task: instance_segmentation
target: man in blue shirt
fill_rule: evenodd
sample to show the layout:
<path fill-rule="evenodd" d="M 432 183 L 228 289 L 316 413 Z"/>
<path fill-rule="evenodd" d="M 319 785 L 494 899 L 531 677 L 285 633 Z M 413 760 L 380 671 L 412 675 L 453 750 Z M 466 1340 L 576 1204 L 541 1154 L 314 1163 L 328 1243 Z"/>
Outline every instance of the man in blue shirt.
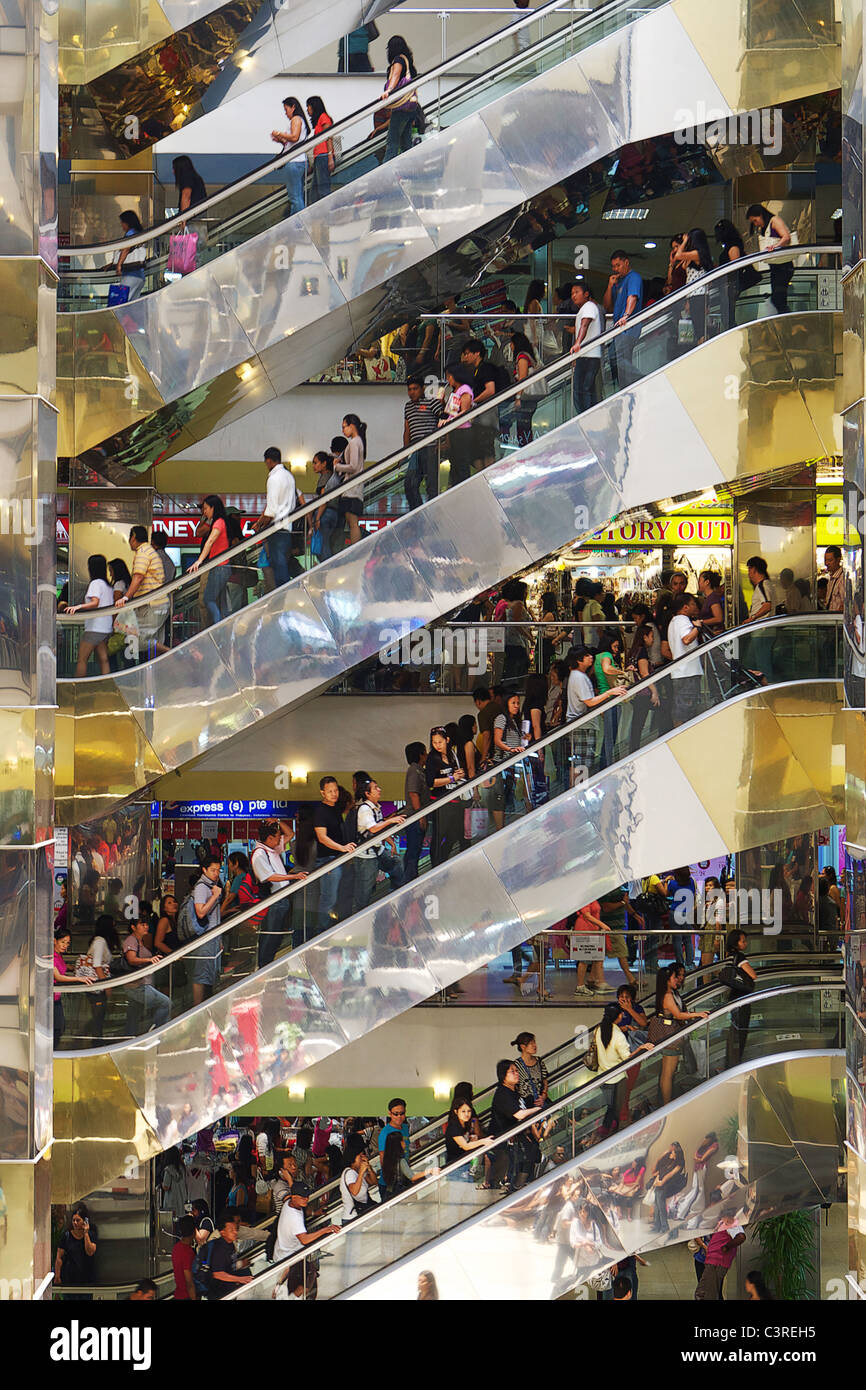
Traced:
<path fill-rule="evenodd" d="M 401 1133 L 404 1143 L 404 1155 L 408 1160 L 409 1152 L 410 1131 L 406 1113 L 406 1101 L 401 1098 L 394 1098 L 388 1104 L 388 1114 L 387 1121 L 380 1132 L 378 1142 L 378 1150 L 381 1157 L 388 1137 L 391 1133 Z"/>
<path fill-rule="evenodd" d="M 614 328 L 625 324 L 643 308 L 644 287 L 642 278 L 638 272 L 631 269 L 628 254 L 622 250 L 615 250 L 611 256 L 612 271 L 603 299 L 605 311 L 613 314 Z M 636 378 L 632 362 L 634 348 L 639 335 L 639 329 L 621 334 L 609 347 L 609 360 L 612 377 L 619 388 L 633 383 Z"/>

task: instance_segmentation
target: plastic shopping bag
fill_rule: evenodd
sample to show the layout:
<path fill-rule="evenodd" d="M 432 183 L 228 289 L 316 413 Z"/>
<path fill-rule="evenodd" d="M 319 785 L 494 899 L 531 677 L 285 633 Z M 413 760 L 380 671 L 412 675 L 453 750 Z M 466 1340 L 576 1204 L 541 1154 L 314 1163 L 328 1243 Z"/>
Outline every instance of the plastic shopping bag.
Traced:
<path fill-rule="evenodd" d="M 166 267 L 167 273 L 185 275 L 196 269 L 197 246 L 198 238 L 197 233 L 184 232 L 170 235 L 169 250 Z"/>

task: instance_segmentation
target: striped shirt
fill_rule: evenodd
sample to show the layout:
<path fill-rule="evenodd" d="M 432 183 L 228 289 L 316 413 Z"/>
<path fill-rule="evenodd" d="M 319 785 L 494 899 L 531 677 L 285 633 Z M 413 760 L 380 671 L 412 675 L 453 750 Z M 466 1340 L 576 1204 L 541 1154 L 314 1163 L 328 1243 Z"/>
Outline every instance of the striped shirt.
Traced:
<path fill-rule="evenodd" d="M 163 585 L 165 581 L 163 565 L 159 553 L 148 543 L 141 543 L 135 551 L 132 572 L 133 578 L 136 574 L 143 576 L 142 582 L 137 591 L 137 596 L 144 595 Z"/>
<path fill-rule="evenodd" d="M 404 407 L 404 420 L 408 426 L 409 444 L 417 443 L 435 433 L 437 428 L 438 420 L 442 418 L 444 411 L 441 401 L 437 398 L 430 400 L 423 398 L 418 401 L 408 401 Z"/>

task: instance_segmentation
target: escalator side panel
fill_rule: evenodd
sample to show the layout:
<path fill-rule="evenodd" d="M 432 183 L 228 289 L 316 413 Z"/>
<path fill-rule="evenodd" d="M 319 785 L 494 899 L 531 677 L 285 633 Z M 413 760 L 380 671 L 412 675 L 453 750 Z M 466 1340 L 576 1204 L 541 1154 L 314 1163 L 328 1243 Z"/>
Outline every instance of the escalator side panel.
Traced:
<path fill-rule="evenodd" d="M 421 1270 L 433 1271 L 442 1300 L 547 1300 L 558 1297 L 607 1267 L 623 1254 L 658 1250 L 713 1231 L 722 1217 L 746 1225 L 790 1211 L 839 1200 L 837 1171 L 840 1151 L 835 1116 L 845 1069 L 841 1052 L 822 1050 L 803 1055 L 771 1055 L 702 1084 L 653 1117 L 560 1164 L 552 1178 L 498 1201 L 492 1210 L 471 1216 L 449 1234 L 433 1239 L 383 1272 L 342 1295 L 345 1299 L 403 1301 L 417 1298 L 417 1280 Z M 639 1159 L 648 1174 L 674 1141 L 683 1147 L 689 1183 L 682 1197 L 683 1217 L 671 1213 L 667 1232 L 653 1231 L 654 1200 L 619 1205 L 605 1195 L 614 1172 Z M 577 1271 L 569 1258 L 557 1279 L 557 1243 L 537 1234 L 564 1205 L 560 1192 L 564 1178 L 582 1177 L 595 1205 L 596 1243 L 585 1249 Z M 693 1154 L 711 1129 L 722 1141 L 717 1158 L 702 1172 L 693 1172 Z M 775 1111 L 768 1138 L 766 1097 L 788 1091 L 797 1101 L 782 1123 Z M 328 1266 L 323 1264 L 318 1297 L 340 1296 L 327 1288 Z M 737 1134 L 732 1148 L 726 1148 L 731 1125 Z"/>
<path fill-rule="evenodd" d="M 674 758 L 679 732 L 633 759 L 633 780 L 622 765 L 561 796 L 561 815 L 544 807 L 285 957 L 138 1041 L 87 1054 L 54 1056 L 57 1076 L 73 1066 L 85 1089 L 91 1061 L 102 1077 L 108 1055 L 129 1099 L 164 1147 L 297 1074 L 347 1041 L 405 1011 L 424 996 L 463 977 L 628 877 L 640 877 L 670 858 L 669 841 L 660 842 L 659 817 L 642 810 L 664 785 L 674 790 L 683 860 L 691 862 L 735 852 L 761 840 L 740 840 L 736 835 L 752 826 L 730 817 L 732 839 L 724 839 L 708 822 L 724 819 L 712 812 L 719 790 L 717 761 L 705 750 L 729 746 L 715 738 L 715 712 L 702 721 L 705 755 L 692 780 L 677 774 Z M 823 738 L 827 758 L 837 729 L 838 683 L 824 682 L 824 714 L 813 708 L 801 717 L 813 723 L 816 749 Z M 818 796 L 779 823 L 782 837 L 826 826 L 831 820 Z M 742 699 L 722 709 L 742 708 L 741 726 L 731 736 L 736 747 L 746 742 L 753 700 Z M 71 1114 L 59 1116 L 55 1128 L 57 1146 L 88 1143 L 70 1132 Z M 772 711 L 785 689 L 769 689 L 758 697 L 762 708 Z M 546 833 L 542 843 L 533 827 L 544 822 Z M 118 1121 L 134 1130 L 134 1115 Z M 648 754 L 668 753 L 661 762 Z M 104 1181 L 116 1175 L 106 1167 Z"/>

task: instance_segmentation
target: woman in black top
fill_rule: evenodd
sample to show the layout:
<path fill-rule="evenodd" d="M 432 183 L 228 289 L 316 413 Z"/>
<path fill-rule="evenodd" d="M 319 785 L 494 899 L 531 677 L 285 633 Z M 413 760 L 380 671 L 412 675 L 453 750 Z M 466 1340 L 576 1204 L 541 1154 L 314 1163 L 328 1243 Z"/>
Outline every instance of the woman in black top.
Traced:
<path fill-rule="evenodd" d="M 749 222 L 759 236 L 772 241 L 768 249 L 780 250 L 790 246 L 792 239 L 791 231 L 780 216 L 772 214 L 766 206 L 756 203 L 747 208 L 746 215 Z M 794 272 L 794 264 L 792 260 L 780 264 L 771 262 L 770 277 L 770 298 L 777 313 L 782 314 L 788 311 L 788 288 Z"/>
<path fill-rule="evenodd" d="M 726 941 L 727 968 L 722 977 L 730 984 L 731 998 L 748 995 L 752 992 L 757 975 L 746 958 L 747 939 L 746 934 L 735 927 L 728 934 Z M 731 1011 L 727 1051 L 727 1066 L 732 1067 L 742 1061 L 751 1014 L 751 1005 L 745 1004 Z"/>
<path fill-rule="evenodd" d="M 430 732 L 430 747 L 425 767 L 425 776 L 432 801 L 438 800 L 465 778 L 463 770 L 458 766 L 455 752 L 444 727 L 438 725 Z M 431 866 L 435 867 L 449 857 L 453 846 L 462 846 L 463 834 L 463 802 L 458 797 L 429 816 L 431 827 L 430 852 Z"/>
<path fill-rule="evenodd" d="M 463 1099 L 454 1103 L 449 1113 L 445 1129 L 446 1167 L 457 1163 L 469 1153 L 489 1144 L 489 1140 L 476 1134 L 477 1121 L 469 1100 Z M 457 1173 L 451 1175 L 451 1179 L 472 1181 L 470 1165 L 466 1165 Z"/>
<path fill-rule="evenodd" d="M 648 1189 L 653 1189 L 655 1201 L 655 1213 L 652 1225 L 653 1231 L 663 1233 L 668 1231 L 667 1204 L 668 1199 L 683 1189 L 687 1180 L 685 1159 L 681 1145 L 675 1141 L 665 1152 L 656 1164 Z"/>
<path fill-rule="evenodd" d="M 178 212 L 187 213 L 208 197 L 204 182 L 188 156 L 182 155 L 173 159 L 172 166 L 175 178 L 178 197 Z M 184 224 L 186 231 L 195 233 L 198 237 L 197 252 L 205 245 L 207 238 L 206 223 L 200 215 Z"/>
<path fill-rule="evenodd" d="M 729 273 L 719 284 L 724 329 L 728 329 L 734 326 L 737 299 L 740 293 L 758 281 L 758 274 L 751 265 L 737 272 Z M 720 248 L 718 262 L 719 266 L 725 265 L 742 257 L 745 253 L 743 239 L 734 224 L 727 219 L 721 219 L 715 224 L 714 231 L 715 238 Z"/>
<path fill-rule="evenodd" d="M 542 674 L 532 673 L 527 677 L 521 718 L 523 722 L 528 721 L 530 726 L 529 739 L 533 743 L 543 737 L 546 732 L 545 709 L 548 693 L 547 680 Z"/>

